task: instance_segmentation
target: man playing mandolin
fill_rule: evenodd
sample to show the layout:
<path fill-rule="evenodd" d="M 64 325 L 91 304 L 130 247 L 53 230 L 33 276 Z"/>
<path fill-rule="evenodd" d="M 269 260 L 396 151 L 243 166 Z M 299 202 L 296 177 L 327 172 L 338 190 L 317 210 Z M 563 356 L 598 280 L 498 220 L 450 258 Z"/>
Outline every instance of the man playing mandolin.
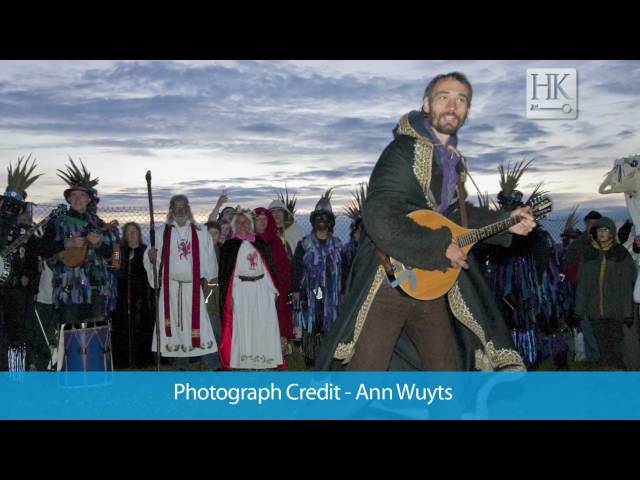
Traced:
<path fill-rule="evenodd" d="M 48 223 L 44 234 L 42 256 L 48 260 L 53 272 L 53 303 L 59 310 L 61 322 L 67 324 L 94 323 L 104 321 L 105 298 L 113 294 L 109 280 L 108 264 L 113 248 L 111 235 L 104 229 L 104 222 L 90 208 L 99 201 L 95 187 L 99 180 L 90 178 L 90 174 L 82 163 L 81 171 L 71 159 L 71 166 L 67 166 L 67 172 L 60 171 L 60 176 L 69 186 L 64 193 L 65 198 L 70 205 L 68 214 L 55 218 Z"/>
<path fill-rule="evenodd" d="M 421 209 L 435 212 L 466 228 L 478 228 L 508 218 L 508 214 L 477 208 L 464 201 L 466 194 L 463 184 L 467 176 L 466 162 L 457 149 L 457 132 L 467 119 L 472 97 L 472 88 L 465 75 L 456 72 L 434 77 L 425 90 L 422 111 L 413 111 L 403 117 L 394 131 L 394 139 L 383 152 L 372 173 L 363 213 L 363 220 L 367 234 L 354 261 L 347 287 L 347 295 L 338 321 L 319 352 L 315 367 L 321 369 L 346 368 L 350 370 L 524 370 L 523 361 L 513 347 L 508 330 L 478 268 L 446 224 L 436 228 L 424 226 L 406 216 Z M 400 290 L 396 269 L 401 264 L 410 275 L 414 269 L 437 272 L 455 271 L 455 282 L 440 296 L 431 300 L 419 300 Z M 527 235 L 537 224 L 526 206 L 512 211 L 511 233 Z M 486 240 L 505 245 L 511 242 L 511 235 L 505 233 Z"/>

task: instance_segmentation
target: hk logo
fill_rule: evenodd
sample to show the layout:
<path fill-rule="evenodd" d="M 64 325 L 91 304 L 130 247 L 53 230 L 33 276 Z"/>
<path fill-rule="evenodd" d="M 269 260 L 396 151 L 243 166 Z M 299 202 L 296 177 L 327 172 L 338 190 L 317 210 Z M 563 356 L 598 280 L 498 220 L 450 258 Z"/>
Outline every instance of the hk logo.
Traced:
<path fill-rule="evenodd" d="M 577 119 L 577 69 L 548 69 L 536 68 L 527 70 L 527 118 L 534 119 Z"/>

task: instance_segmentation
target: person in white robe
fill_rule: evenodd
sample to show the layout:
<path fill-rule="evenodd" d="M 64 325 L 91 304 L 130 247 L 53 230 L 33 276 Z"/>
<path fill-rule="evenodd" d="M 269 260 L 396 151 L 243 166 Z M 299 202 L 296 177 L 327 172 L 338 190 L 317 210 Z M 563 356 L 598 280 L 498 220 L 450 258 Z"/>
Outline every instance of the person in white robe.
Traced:
<path fill-rule="evenodd" d="M 223 336 L 220 347 L 222 365 L 227 368 L 255 370 L 274 369 L 283 363 L 282 350 L 276 304 L 278 292 L 267 261 L 268 245 L 254 234 L 253 220 L 251 212 L 238 210 L 232 221 L 233 235 L 223 246 L 221 257 L 225 258 L 225 253 L 235 258 L 225 259 L 225 264 L 229 264 L 229 272 L 221 272 L 221 276 L 225 276 L 224 287 L 221 280 L 221 288 L 225 288 L 225 301 L 223 305 Z"/>
<path fill-rule="evenodd" d="M 203 367 L 215 371 L 219 366 L 218 349 L 211 322 L 206 308 L 201 281 L 216 278 L 218 274 L 218 264 L 212 240 L 206 229 L 196 224 L 193 218 L 187 197 L 180 195 L 172 197 L 165 227 L 156 231 L 156 249 L 150 248 L 148 254 L 144 258 L 144 263 L 150 285 L 153 287 L 153 261 L 158 265 L 158 281 L 160 285 L 159 299 L 160 337 L 160 352 L 163 357 L 175 357 L 186 360 L 174 362 L 180 369 L 188 369 L 188 357 L 202 357 Z M 152 341 L 152 351 L 158 352 L 156 325 Z M 197 305 L 194 310 L 194 298 L 197 298 Z M 164 241 L 171 242 L 166 249 Z M 200 261 L 194 266 L 194 258 Z M 194 278 L 199 271 L 199 278 Z M 194 292 L 194 287 L 200 290 Z"/>

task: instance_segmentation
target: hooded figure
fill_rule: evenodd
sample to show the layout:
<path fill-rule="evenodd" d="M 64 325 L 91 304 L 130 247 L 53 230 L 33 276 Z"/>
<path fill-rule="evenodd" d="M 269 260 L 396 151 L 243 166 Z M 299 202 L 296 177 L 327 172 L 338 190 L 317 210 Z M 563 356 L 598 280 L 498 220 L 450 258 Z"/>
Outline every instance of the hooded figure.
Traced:
<path fill-rule="evenodd" d="M 268 243 L 255 233 L 253 216 L 250 210 L 243 210 L 238 207 L 232 220 L 233 236 L 222 245 L 219 280 L 220 289 L 222 328 L 223 332 L 220 347 L 220 356 L 223 367 L 227 369 L 274 369 L 283 364 L 281 338 L 276 307 L 277 283 Z"/>
<path fill-rule="evenodd" d="M 278 299 L 278 317 L 281 337 L 288 339 L 293 338 L 293 322 L 291 306 L 288 297 L 291 284 L 292 264 L 288 256 L 284 245 L 278 236 L 276 222 L 271 212 L 261 207 L 254 210 L 256 217 L 263 215 L 267 217 L 267 225 L 266 230 L 262 233 L 256 231 L 256 236 L 259 237 L 268 244 L 274 267 L 276 286 L 279 292 Z"/>
<path fill-rule="evenodd" d="M 590 248 L 586 249 L 577 279 L 575 313 L 581 324 L 592 325 L 601 362 L 603 367 L 618 369 L 631 366 L 629 360 L 623 357 L 623 327 L 630 328 L 634 325 L 633 304 L 633 288 L 636 277 L 636 267 L 628 251 L 615 241 L 616 229 L 615 223 L 609 217 L 602 217 L 596 221 L 592 231 Z M 593 360 L 597 359 L 597 352 Z"/>

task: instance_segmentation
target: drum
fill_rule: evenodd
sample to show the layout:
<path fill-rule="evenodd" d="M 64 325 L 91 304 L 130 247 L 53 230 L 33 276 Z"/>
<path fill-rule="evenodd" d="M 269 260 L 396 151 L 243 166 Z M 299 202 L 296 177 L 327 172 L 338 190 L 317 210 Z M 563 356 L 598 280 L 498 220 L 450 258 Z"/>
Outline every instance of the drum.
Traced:
<path fill-rule="evenodd" d="M 62 371 L 113 371 L 113 367 L 110 329 L 108 324 L 99 325 L 89 328 L 64 329 L 64 354 L 62 367 Z"/>

